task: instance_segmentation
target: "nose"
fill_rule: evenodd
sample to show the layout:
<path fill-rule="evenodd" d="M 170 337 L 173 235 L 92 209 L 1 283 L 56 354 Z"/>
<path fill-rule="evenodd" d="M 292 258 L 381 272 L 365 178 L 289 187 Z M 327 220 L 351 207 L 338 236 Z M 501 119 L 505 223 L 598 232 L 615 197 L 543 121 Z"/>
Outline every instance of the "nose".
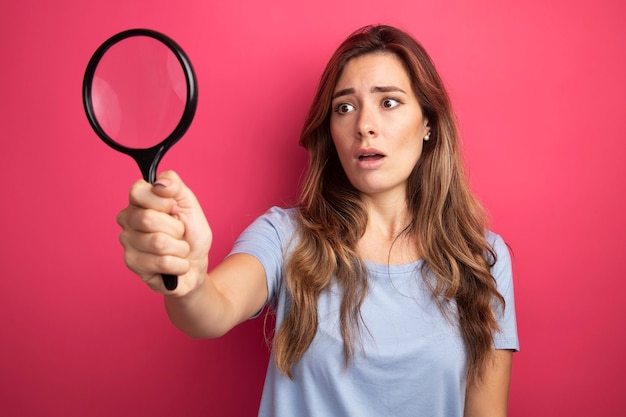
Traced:
<path fill-rule="evenodd" d="M 365 104 L 359 111 L 359 116 L 357 122 L 357 135 L 361 138 L 369 136 L 373 137 L 377 136 L 378 132 L 378 123 L 376 115 L 374 111 L 368 108 Z"/>

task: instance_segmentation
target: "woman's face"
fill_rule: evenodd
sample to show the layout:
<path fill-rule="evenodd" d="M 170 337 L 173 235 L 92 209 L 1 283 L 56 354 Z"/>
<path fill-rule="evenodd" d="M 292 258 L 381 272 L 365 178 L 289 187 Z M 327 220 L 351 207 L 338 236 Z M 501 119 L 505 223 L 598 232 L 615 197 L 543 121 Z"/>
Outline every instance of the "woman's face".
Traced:
<path fill-rule="evenodd" d="M 330 125 L 331 135 L 343 168 L 352 185 L 363 194 L 373 196 L 386 194 L 404 199 L 406 195 L 407 180 L 422 152 L 423 139 L 429 129 L 427 119 L 423 117 L 420 106 L 412 89 L 409 77 L 400 59 L 393 53 L 373 53 L 354 58 L 347 63 L 333 93 Z"/>

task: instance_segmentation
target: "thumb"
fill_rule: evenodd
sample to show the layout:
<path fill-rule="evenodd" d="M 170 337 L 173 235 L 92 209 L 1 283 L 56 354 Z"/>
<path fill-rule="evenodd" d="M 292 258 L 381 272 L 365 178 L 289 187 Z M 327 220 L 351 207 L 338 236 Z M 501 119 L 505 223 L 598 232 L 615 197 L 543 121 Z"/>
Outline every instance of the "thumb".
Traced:
<path fill-rule="evenodd" d="M 190 208 L 196 206 L 198 203 L 196 198 L 192 191 L 186 186 L 178 174 L 173 171 L 165 171 L 159 175 L 156 181 L 154 182 L 153 193 L 161 197 L 174 199 L 179 208 Z"/>
<path fill-rule="evenodd" d="M 153 191 L 157 196 L 174 200 L 175 204 L 172 208 L 170 214 L 182 221 L 186 229 L 185 236 L 191 240 L 200 240 L 211 239 L 211 232 L 199 202 L 195 195 L 183 182 L 176 172 L 172 171 L 166 171 L 159 175 L 154 184 Z"/>
<path fill-rule="evenodd" d="M 208 254 L 212 241 L 212 232 L 204 214 L 201 206 L 194 193 L 186 186 L 175 171 L 166 171 L 159 175 L 154 184 L 153 193 L 161 197 L 173 199 L 176 203 L 170 214 L 174 216 L 183 223 L 185 228 L 184 239 L 189 243 L 190 251 L 186 258 L 189 262 L 191 275 L 202 276 L 206 273 L 208 266 Z"/>

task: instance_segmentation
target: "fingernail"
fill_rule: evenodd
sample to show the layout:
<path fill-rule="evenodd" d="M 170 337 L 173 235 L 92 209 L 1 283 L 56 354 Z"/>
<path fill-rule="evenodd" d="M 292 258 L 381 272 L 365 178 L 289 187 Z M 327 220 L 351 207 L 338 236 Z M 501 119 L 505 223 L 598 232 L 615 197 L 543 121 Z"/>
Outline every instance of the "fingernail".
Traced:
<path fill-rule="evenodd" d="M 162 179 L 160 179 L 154 182 L 154 186 L 157 186 L 165 188 L 166 187 L 169 185 L 169 181 Z"/>

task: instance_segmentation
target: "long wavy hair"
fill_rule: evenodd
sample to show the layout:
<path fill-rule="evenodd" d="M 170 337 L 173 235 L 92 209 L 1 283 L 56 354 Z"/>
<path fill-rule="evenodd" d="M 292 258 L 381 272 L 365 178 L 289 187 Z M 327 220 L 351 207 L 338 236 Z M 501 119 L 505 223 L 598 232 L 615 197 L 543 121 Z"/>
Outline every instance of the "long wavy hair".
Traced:
<path fill-rule="evenodd" d="M 497 258 L 485 237 L 487 225 L 484 211 L 469 189 L 460 154 L 457 129 L 449 98 L 442 81 L 425 49 L 405 32 L 390 26 L 367 26 L 351 34 L 338 48 L 325 68 L 301 134 L 300 144 L 309 151 L 309 163 L 298 206 L 298 242 L 286 264 L 286 283 L 291 299 L 291 306 L 274 339 L 274 359 L 280 371 L 293 379 L 292 368 L 310 346 L 318 327 L 317 303 L 320 294 L 335 280 L 343 292 L 340 313 L 340 323 L 346 367 L 354 356 L 360 335 L 360 309 L 368 290 L 367 272 L 355 249 L 366 228 L 367 214 L 358 191 L 351 184 L 342 167 L 331 137 L 330 122 L 332 94 L 345 66 L 352 59 L 367 54 L 383 52 L 396 54 L 403 62 L 424 115 L 429 121 L 431 140 L 424 142 L 422 153 L 408 180 L 407 199 L 412 222 L 404 232 L 413 237 L 423 261 L 423 275 L 434 278 L 425 280 L 445 315 L 453 301 L 456 305 L 455 316 L 468 354 L 468 379 L 480 378 L 482 369 L 492 350 L 493 335 L 499 328 L 493 308 L 495 299 L 504 308 L 504 301 L 489 270 Z"/>

